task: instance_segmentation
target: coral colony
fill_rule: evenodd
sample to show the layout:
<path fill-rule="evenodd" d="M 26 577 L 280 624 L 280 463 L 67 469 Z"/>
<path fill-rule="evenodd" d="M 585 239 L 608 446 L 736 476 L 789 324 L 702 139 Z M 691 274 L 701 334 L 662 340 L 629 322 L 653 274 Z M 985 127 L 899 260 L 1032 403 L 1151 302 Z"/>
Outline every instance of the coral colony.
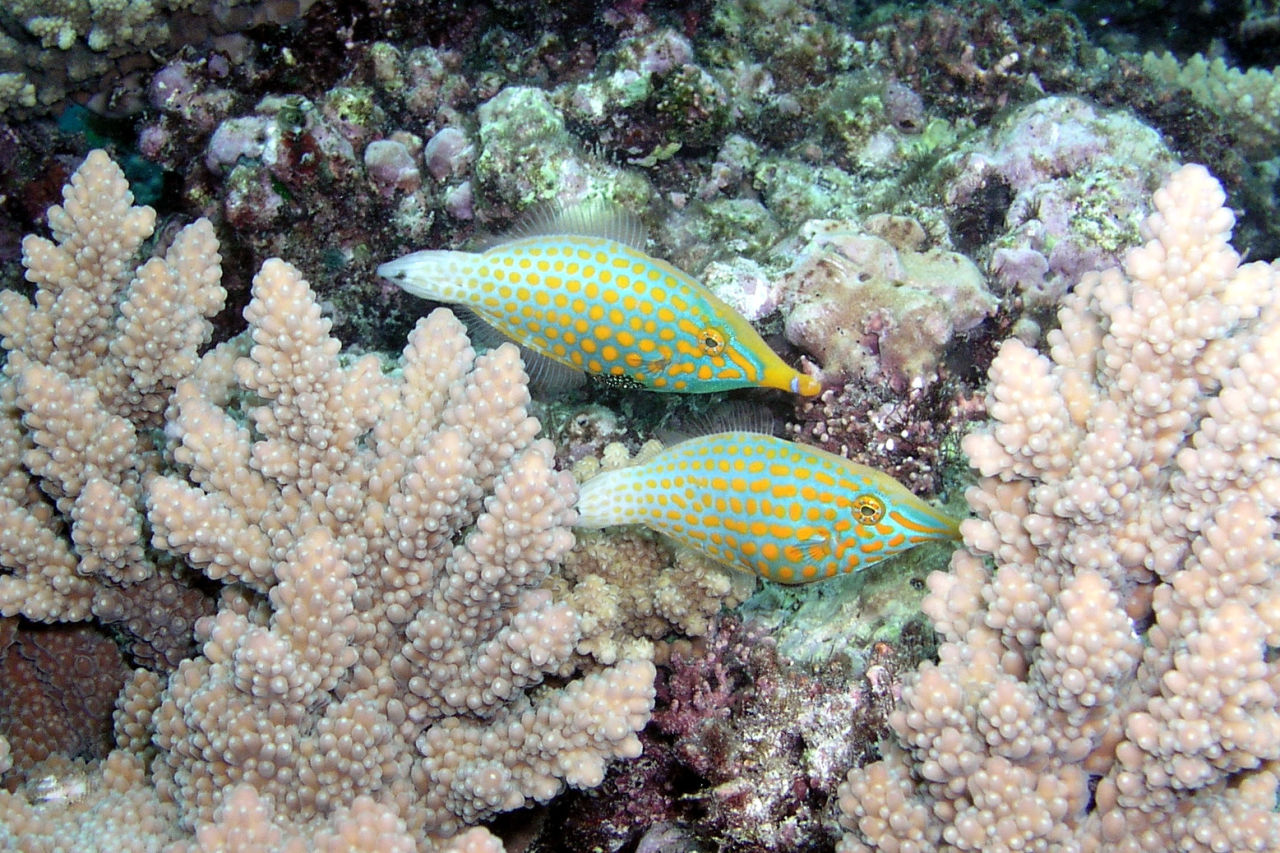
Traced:
<path fill-rule="evenodd" d="M 15 0 L 0 11 L 0 849 L 31 851 L 807 851 L 1275 851 L 1280 830 L 1280 222 L 1274 160 L 1280 135 L 1275 4 L 1177 4 L 1158 17 L 1126 3 L 1070 4 L 1075 14 L 1006 3 L 904 6 L 771 0 L 325 3 L 308 0 L 88 0 L 55 4 Z"/>

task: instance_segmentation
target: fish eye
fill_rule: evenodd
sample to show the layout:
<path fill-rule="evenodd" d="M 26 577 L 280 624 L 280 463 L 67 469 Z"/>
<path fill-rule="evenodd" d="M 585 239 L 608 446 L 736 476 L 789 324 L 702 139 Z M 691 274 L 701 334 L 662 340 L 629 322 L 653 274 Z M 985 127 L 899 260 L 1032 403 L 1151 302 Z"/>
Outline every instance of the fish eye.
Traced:
<path fill-rule="evenodd" d="M 726 342 L 724 336 L 718 329 L 710 328 L 705 328 L 699 334 L 701 345 L 704 353 L 708 355 L 718 355 L 723 351 Z"/>
<path fill-rule="evenodd" d="M 873 525 L 877 523 L 884 517 L 886 508 L 884 502 L 874 495 L 868 494 L 864 494 L 856 496 L 852 502 L 853 515 L 856 522 L 861 525 Z"/>

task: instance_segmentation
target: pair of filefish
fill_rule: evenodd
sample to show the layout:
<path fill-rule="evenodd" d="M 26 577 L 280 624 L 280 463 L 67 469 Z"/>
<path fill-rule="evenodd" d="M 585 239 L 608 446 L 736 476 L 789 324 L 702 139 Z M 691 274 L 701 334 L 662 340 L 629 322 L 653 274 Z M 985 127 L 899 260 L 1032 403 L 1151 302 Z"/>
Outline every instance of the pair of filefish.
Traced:
<path fill-rule="evenodd" d="M 617 209 L 596 204 L 544 215 L 510 239 L 481 252 L 419 251 L 380 266 L 378 273 L 418 297 L 464 305 L 507 336 L 551 360 L 611 382 L 666 392 L 706 393 L 744 387 L 768 387 L 812 397 L 822 390 L 819 381 L 788 366 L 738 313 L 686 273 L 643 252 L 644 234 L 635 222 Z M 580 527 L 643 524 L 722 563 L 784 583 L 801 583 L 853 572 L 924 541 L 957 537 L 957 522 L 925 503 L 888 475 L 818 449 L 751 432 L 733 431 L 704 436 L 674 445 L 645 464 L 602 474 L 584 484 L 579 499 Z"/>

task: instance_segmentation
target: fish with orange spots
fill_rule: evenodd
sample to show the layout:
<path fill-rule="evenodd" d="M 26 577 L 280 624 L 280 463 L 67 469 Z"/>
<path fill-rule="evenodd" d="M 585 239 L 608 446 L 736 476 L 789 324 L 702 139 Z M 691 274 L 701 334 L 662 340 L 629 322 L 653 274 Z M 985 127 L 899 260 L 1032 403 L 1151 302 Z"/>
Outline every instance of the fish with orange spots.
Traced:
<path fill-rule="evenodd" d="M 787 365 L 765 342 L 748 321 L 691 276 L 643 251 L 645 236 L 634 220 L 614 206 L 598 202 L 542 215 L 507 240 L 479 253 L 441 250 L 419 251 L 381 265 L 377 273 L 414 295 L 431 300 L 464 305 L 503 334 L 551 360 L 617 385 L 641 387 L 656 391 L 702 393 L 746 387 L 768 387 L 813 397 L 822 389 L 819 381 Z"/>
<path fill-rule="evenodd" d="M 597 475 L 582 484 L 578 503 L 579 527 L 642 524 L 723 564 L 786 584 L 806 583 L 857 571 L 927 541 L 959 538 L 957 521 L 918 498 L 889 475 L 824 451 L 759 433 L 732 430 L 691 439 L 667 448 L 647 462 Z"/>

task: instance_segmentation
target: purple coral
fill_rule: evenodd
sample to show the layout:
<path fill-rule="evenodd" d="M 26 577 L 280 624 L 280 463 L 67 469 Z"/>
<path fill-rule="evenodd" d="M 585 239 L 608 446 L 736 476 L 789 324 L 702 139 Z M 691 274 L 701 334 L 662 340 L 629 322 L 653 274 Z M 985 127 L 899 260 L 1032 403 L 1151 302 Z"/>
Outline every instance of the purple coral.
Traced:
<path fill-rule="evenodd" d="M 388 139 L 372 141 L 364 150 L 364 163 L 367 174 L 382 195 L 389 196 L 398 191 L 406 193 L 416 191 L 421 185 L 421 176 L 414 158 L 406 146 L 400 141 Z"/>
<path fill-rule="evenodd" d="M 935 380 L 938 367 L 954 338 L 972 330 L 995 311 L 996 302 L 973 263 L 960 254 L 925 247 L 926 233 L 916 221 L 898 216 L 872 216 L 860 225 L 839 220 L 812 220 L 803 227 L 795 259 L 778 286 L 789 340 L 821 361 L 825 376 L 832 381 L 867 379 L 886 382 L 899 393 Z"/>
<path fill-rule="evenodd" d="M 1000 221 L 992 221 L 973 242 L 985 242 L 994 237 L 988 268 L 997 291 L 1020 295 L 1026 308 L 1052 310 L 1069 285 L 1085 273 L 1115 265 L 1124 249 L 1138 241 L 1138 223 L 1146 212 L 1146 200 L 1155 184 L 1174 167 L 1173 156 L 1156 130 L 1123 113 L 1104 113 L 1085 101 L 1071 97 L 1043 98 L 1013 113 L 992 131 L 990 141 L 956 160 L 955 174 L 945 189 L 945 198 L 956 215 L 958 231 L 966 232 L 964 211 L 976 207 L 990 207 L 992 195 L 1002 196 Z"/>
<path fill-rule="evenodd" d="M 438 181 L 444 181 L 466 173 L 475 158 L 475 147 L 460 128 L 450 126 L 442 129 L 429 139 L 423 151 L 424 160 L 428 172 Z"/>
<path fill-rule="evenodd" d="M 671 650 L 669 663 L 660 668 L 657 703 L 652 722 L 642 735 L 646 750 L 640 759 L 616 767 L 597 796 L 561 804 L 556 831 L 569 840 L 568 849 L 617 849 L 627 844 L 646 843 L 658 850 L 707 848 L 728 851 L 785 851 L 829 847 L 834 840 L 825 815 L 842 770 L 872 754 L 885 725 L 901 664 L 891 652 L 871 652 L 868 676 L 851 681 L 846 672 L 809 672 L 785 663 L 764 629 L 728 615 L 697 647 Z M 670 835 L 672 825 L 684 829 L 675 840 Z"/>
<path fill-rule="evenodd" d="M 212 172 L 220 174 L 228 171 L 242 158 L 256 160 L 269 156 L 272 151 L 273 138 L 277 136 L 273 119 L 264 115 L 252 115 L 231 118 L 221 123 L 210 138 L 205 157 L 205 164 Z"/>
<path fill-rule="evenodd" d="M 211 131 L 231 109 L 235 97 L 232 91 L 211 84 L 210 77 L 224 76 L 225 59 L 216 54 L 207 61 L 196 62 L 176 60 L 163 67 L 153 76 L 148 91 L 148 100 L 155 109 L 174 116 L 201 132 Z"/>

